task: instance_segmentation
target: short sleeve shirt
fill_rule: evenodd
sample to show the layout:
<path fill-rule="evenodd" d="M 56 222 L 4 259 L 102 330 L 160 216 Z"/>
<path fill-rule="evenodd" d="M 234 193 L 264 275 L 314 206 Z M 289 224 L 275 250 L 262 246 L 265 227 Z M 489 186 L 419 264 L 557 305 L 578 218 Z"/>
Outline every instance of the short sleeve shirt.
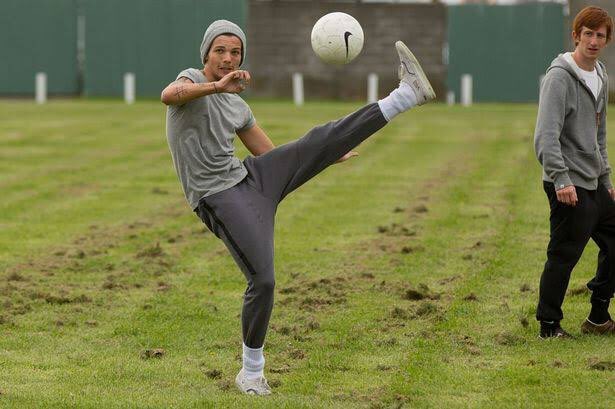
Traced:
<path fill-rule="evenodd" d="M 238 183 L 248 174 L 243 164 L 236 156 L 233 143 L 236 133 L 251 128 L 255 123 L 254 117 L 247 103 L 236 94 L 220 93 L 199 97 L 180 106 L 168 106 L 166 118 L 166 134 L 175 169 L 182 185 L 185 196 L 192 209 L 196 208 L 200 199 L 227 189 Z M 201 70 L 191 68 L 180 72 L 177 78 L 186 77 L 196 83 L 209 82 Z"/>

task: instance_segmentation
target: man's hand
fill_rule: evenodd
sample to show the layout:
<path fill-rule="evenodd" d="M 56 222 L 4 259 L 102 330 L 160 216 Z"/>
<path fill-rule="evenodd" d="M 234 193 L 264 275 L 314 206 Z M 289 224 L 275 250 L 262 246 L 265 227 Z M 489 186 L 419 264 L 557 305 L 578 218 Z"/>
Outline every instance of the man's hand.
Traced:
<path fill-rule="evenodd" d="M 347 153 L 335 162 L 336 163 L 341 163 L 351 158 L 359 155 L 358 152 L 352 151 L 351 151 Z"/>
<path fill-rule="evenodd" d="M 249 84 L 251 77 L 248 71 L 242 70 L 237 70 L 229 73 L 219 80 L 214 83 L 217 93 L 239 93 L 245 90 L 246 86 Z"/>
<path fill-rule="evenodd" d="M 614 200 L 615 202 L 615 188 L 612 188 L 608 189 L 608 190 L 610 197 L 611 195 L 612 200 Z"/>
<path fill-rule="evenodd" d="M 575 207 L 578 202 L 578 200 L 575 187 L 572 185 L 556 191 L 557 199 L 558 201 L 563 203 Z M 613 194 L 610 195 L 613 197 Z"/>

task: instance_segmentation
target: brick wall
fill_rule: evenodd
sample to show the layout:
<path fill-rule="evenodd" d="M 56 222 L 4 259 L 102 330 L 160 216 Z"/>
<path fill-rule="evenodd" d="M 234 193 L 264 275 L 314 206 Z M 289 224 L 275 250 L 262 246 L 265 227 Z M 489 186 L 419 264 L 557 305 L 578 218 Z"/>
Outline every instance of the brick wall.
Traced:
<path fill-rule="evenodd" d="M 306 99 L 330 98 L 349 99 L 365 99 L 367 92 L 367 75 L 372 72 L 379 75 L 379 95 L 384 96 L 398 83 L 397 74 L 398 59 L 393 43 L 399 39 L 405 42 L 421 62 L 440 99 L 445 95 L 446 67 L 443 62 L 443 49 L 447 36 L 447 8 L 441 4 L 372 4 L 334 1 L 274 0 L 250 0 L 247 20 L 248 54 L 246 68 L 250 70 L 253 78 L 251 95 L 288 98 L 292 96 L 291 75 L 295 72 L 303 72 Z M 322 15 L 334 11 L 343 11 L 353 16 L 361 23 L 365 37 L 364 47 L 360 55 L 349 64 L 341 67 L 323 63 L 313 52 L 310 42 L 311 28 Z"/>

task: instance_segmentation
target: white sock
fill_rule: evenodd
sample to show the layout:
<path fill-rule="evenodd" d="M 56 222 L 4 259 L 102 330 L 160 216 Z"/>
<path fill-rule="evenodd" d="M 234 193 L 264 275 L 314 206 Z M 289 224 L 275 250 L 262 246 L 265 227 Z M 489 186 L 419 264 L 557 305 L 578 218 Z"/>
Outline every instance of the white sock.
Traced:
<path fill-rule="evenodd" d="M 250 348 L 243 344 L 243 370 L 245 374 L 246 378 L 253 379 L 258 378 L 264 376 L 264 370 L 265 360 L 263 354 L 263 347 L 255 349 L 254 348 Z"/>
<path fill-rule="evenodd" d="M 418 101 L 415 92 L 409 85 L 402 81 L 397 89 L 393 90 L 387 97 L 378 101 L 378 104 L 386 120 L 388 121 L 392 120 L 395 116 L 417 105 Z"/>

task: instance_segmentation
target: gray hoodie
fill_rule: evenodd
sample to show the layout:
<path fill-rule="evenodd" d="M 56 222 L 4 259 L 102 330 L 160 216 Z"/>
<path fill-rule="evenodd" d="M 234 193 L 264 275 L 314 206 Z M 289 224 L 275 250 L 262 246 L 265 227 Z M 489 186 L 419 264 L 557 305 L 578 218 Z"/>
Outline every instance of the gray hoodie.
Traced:
<path fill-rule="evenodd" d="M 540 90 L 539 108 L 534 140 L 537 157 L 543 168 L 543 180 L 554 183 L 556 191 L 566 186 L 573 185 L 594 191 L 601 184 L 608 188 L 612 187 L 610 177 L 611 168 L 608 162 L 606 139 L 606 115 L 608 100 L 608 79 L 604 65 L 600 61 L 595 65 L 602 82 L 602 87 L 597 100 L 585 83 L 561 54 L 553 61 L 546 74 Z"/>

